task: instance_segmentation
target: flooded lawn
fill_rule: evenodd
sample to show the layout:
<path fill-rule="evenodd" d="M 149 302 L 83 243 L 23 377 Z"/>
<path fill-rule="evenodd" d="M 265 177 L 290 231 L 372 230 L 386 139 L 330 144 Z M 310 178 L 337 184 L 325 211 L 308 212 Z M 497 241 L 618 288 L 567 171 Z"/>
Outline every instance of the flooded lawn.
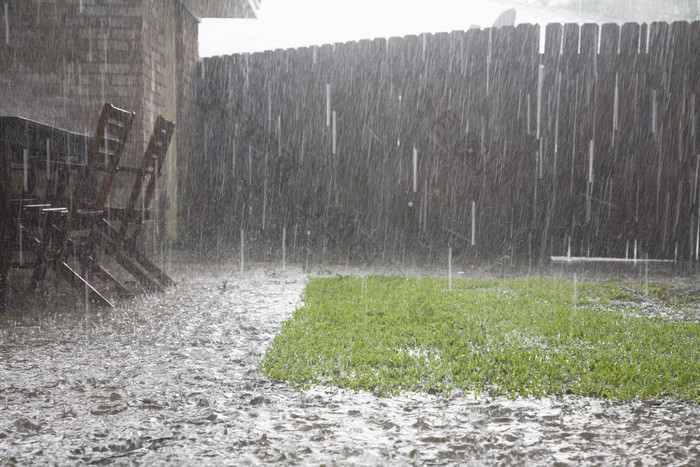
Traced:
<path fill-rule="evenodd" d="M 263 377 L 256 368 L 280 325 L 298 305 L 308 277 L 300 268 L 253 265 L 242 274 L 237 265 L 208 265 L 178 264 L 169 269 L 179 285 L 163 293 L 120 303 L 116 310 L 87 310 L 68 294 L 55 304 L 53 299 L 33 298 L 0 317 L 0 465 L 100 463 L 117 464 L 256 464 L 272 462 L 308 464 L 333 463 L 363 465 L 406 464 L 601 464 L 700 464 L 700 406 L 668 400 L 624 404 L 571 396 L 515 400 L 406 394 L 389 398 L 322 387 L 299 390 Z"/>

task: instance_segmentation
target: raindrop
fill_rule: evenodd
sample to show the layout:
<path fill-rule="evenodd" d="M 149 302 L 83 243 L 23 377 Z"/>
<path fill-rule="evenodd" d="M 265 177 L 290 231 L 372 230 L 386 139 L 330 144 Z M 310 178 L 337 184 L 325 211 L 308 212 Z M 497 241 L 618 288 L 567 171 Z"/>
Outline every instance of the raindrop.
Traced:
<path fill-rule="evenodd" d="M 676 213 L 674 225 L 674 231 L 678 228 L 679 224 L 681 207 L 682 195 L 682 187 L 683 183 L 682 182 L 678 184 L 678 189 L 676 201 L 677 201 L 676 209 Z"/>
<path fill-rule="evenodd" d="M 674 262 L 677 262 L 678 258 L 678 245 L 676 241 L 674 248 Z"/>
<path fill-rule="evenodd" d="M 654 89 L 651 94 L 652 115 L 651 124 L 651 130 L 653 134 L 657 134 L 657 105 L 656 90 Z"/>
<path fill-rule="evenodd" d="M 283 227 L 282 238 L 282 268 L 283 272 L 285 270 L 286 260 L 286 226 Z"/>
<path fill-rule="evenodd" d="M 574 311 L 578 310 L 577 309 L 577 284 L 578 282 L 577 277 L 577 273 L 574 273 L 573 280 L 573 286 L 574 284 L 573 291 L 573 299 Z"/>
<path fill-rule="evenodd" d="M 645 254 L 645 296 L 648 296 L 649 292 L 649 267 L 648 254 Z"/>
<path fill-rule="evenodd" d="M 336 129 L 336 110 L 332 111 L 332 152 L 335 156 L 336 152 L 336 134 L 337 136 Z"/>
<path fill-rule="evenodd" d="M 416 148 L 414 146 L 413 151 L 413 192 L 416 193 L 417 191 L 417 182 L 418 184 L 417 175 L 417 166 L 418 152 Z"/>
<path fill-rule="evenodd" d="M 690 98 L 690 127 L 691 141 L 695 140 L 696 133 L 696 129 L 697 121 L 696 116 L 695 103 L 696 95 L 692 94 Z"/>
<path fill-rule="evenodd" d="M 281 141 L 281 115 L 278 115 L 277 121 L 277 125 L 278 145 L 278 158 L 280 158 L 280 160 L 282 156 Z"/>
<path fill-rule="evenodd" d="M 244 262 L 245 240 L 245 229 L 241 229 L 240 232 L 240 269 L 242 273 L 244 269 Z"/>
<path fill-rule="evenodd" d="M 84 289 L 85 291 L 84 302 L 85 300 L 85 310 L 86 316 L 89 312 L 89 296 L 88 281 L 87 270 L 84 275 L 85 285 Z"/>
<path fill-rule="evenodd" d="M 5 39 L 6 45 L 9 45 L 9 20 L 8 7 L 8 3 L 4 3 L 4 13 L 5 33 Z"/>
<path fill-rule="evenodd" d="M 556 107 L 554 127 L 554 154 L 555 166 L 556 164 L 556 157 L 558 153 L 559 139 L 559 128 L 561 101 L 561 93 L 562 73 L 558 71 L 556 79 Z M 540 173 L 540 178 L 542 178 L 542 173 Z"/>
<path fill-rule="evenodd" d="M 271 126 L 272 104 L 272 90 L 268 88 L 267 97 L 267 109 L 268 107 L 267 116 L 267 122 L 268 130 Z"/>
<path fill-rule="evenodd" d="M 51 180 L 51 175 L 50 154 L 50 147 L 51 141 L 48 137 L 46 140 L 46 180 L 49 181 Z"/>
<path fill-rule="evenodd" d="M 486 62 L 486 95 L 488 96 L 490 93 L 490 77 L 492 58 L 492 37 L 493 29 L 490 27 L 488 37 L 488 42 Z"/>
<path fill-rule="evenodd" d="M 481 120 L 480 142 L 480 154 L 484 159 L 484 164 L 485 162 L 486 153 L 486 149 L 485 138 L 486 138 L 485 133 L 486 129 L 484 117 L 482 115 Z M 484 176 L 486 172 L 485 167 L 484 166 Z"/>
<path fill-rule="evenodd" d="M 330 83 L 326 83 L 326 126 L 328 127 L 330 126 L 331 112 L 331 95 L 330 93 L 331 87 Z"/>
<path fill-rule="evenodd" d="M 594 141 L 589 139 L 589 166 L 588 185 L 586 193 L 586 221 L 587 223 L 591 221 L 592 196 L 594 177 L 593 167 L 594 151 Z"/>
<path fill-rule="evenodd" d="M 28 149 L 24 147 L 23 152 L 23 184 L 25 193 L 28 193 L 29 189 L 29 178 L 28 155 Z"/>
<path fill-rule="evenodd" d="M 158 175 L 157 177 L 158 172 L 159 174 L 158 160 L 159 159 L 155 158 L 154 163 L 154 173 L 150 176 L 154 177 L 154 185 L 155 199 L 153 209 L 155 215 L 153 217 L 153 226 L 154 234 L 153 241 L 154 255 L 158 254 L 157 253 L 157 241 L 159 233 L 158 230 L 160 216 L 159 207 Z"/>
<path fill-rule="evenodd" d="M 234 140 L 232 152 L 232 161 L 231 180 L 235 182 L 236 159 L 236 144 L 235 140 Z"/>
<path fill-rule="evenodd" d="M 268 154 L 266 150 L 265 157 L 264 167 L 263 194 L 263 201 L 262 224 L 262 230 L 265 231 L 266 221 L 267 196 L 268 190 L 268 183 L 267 170 Z"/>
<path fill-rule="evenodd" d="M 594 140 L 590 140 L 589 143 L 589 177 L 588 181 L 591 185 L 594 181 L 593 161 L 594 159 Z"/>
<path fill-rule="evenodd" d="M 543 178 L 544 156 L 544 139 L 539 139 L 539 148 L 536 154 L 536 162 L 538 174 L 538 178 L 541 179 Z"/>
<path fill-rule="evenodd" d="M 700 248 L 700 214 L 699 212 L 698 219 L 696 229 L 695 250 L 695 259 L 697 262 L 699 258 L 698 251 Z"/>
<path fill-rule="evenodd" d="M 145 209 L 145 193 L 146 187 L 145 189 L 145 184 L 142 183 L 141 186 L 141 197 L 140 195 L 141 201 L 141 222 L 142 224 L 145 220 L 145 214 L 146 216 Z"/>
<path fill-rule="evenodd" d="M 308 229 L 306 233 L 307 237 L 307 241 L 306 256 L 306 267 L 308 270 L 309 262 L 309 257 L 311 252 L 310 243 L 310 239 L 311 231 L 309 230 Z"/>
<path fill-rule="evenodd" d="M 531 94 L 527 92 L 527 111 L 526 115 L 527 127 L 527 134 L 530 135 L 532 134 L 531 125 Z"/>
<path fill-rule="evenodd" d="M 537 127 L 536 132 L 536 138 L 540 140 L 541 121 L 542 99 L 542 95 L 544 80 L 545 70 L 544 65 L 539 65 L 538 72 L 537 95 L 537 108 L 536 123 Z"/>
<path fill-rule="evenodd" d="M 422 220 L 422 228 L 424 232 L 427 230 L 427 222 L 428 200 L 427 195 L 428 193 L 427 180 L 424 180 L 423 200 L 422 205 L 422 215 L 419 219 L 419 224 Z"/>
<path fill-rule="evenodd" d="M 249 144 L 248 161 L 249 185 L 252 185 L 252 146 L 253 145 Z"/>
<path fill-rule="evenodd" d="M 303 164 L 304 160 L 305 138 L 305 133 L 306 132 L 302 131 L 301 145 L 300 154 L 300 164 Z"/>
<path fill-rule="evenodd" d="M 296 254 L 297 262 L 299 258 L 299 257 L 297 249 L 297 238 L 298 228 L 298 224 L 295 224 L 294 228 L 293 239 L 293 247 L 292 251 Z"/>
<path fill-rule="evenodd" d="M 614 144 L 614 139 L 615 131 L 620 129 L 619 128 L 619 76 L 617 72 L 615 75 L 615 81 L 613 111 L 613 146 Z"/>
<path fill-rule="evenodd" d="M 20 267 L 24 267 L 23 254 L 23 243 L 21 214 L 22 208 L 20 205 L 20 209 L 18 213 L 18 219 L 17 223 L 18 229 L 18 236 L 19 258 L 19 263 Z"/>
<path fill-rule="evenodd" d="M 476 214 L 476 205 L 475 201 L 471 201 L 471 245 L 474 246 L 475 244 L 475 236 Z"/>
<path fill-rule="evenodd" d="M 451 292 L 452 288 L 452 249 L 450 246 L 448 249 L 448 288 Z"/>
<path fill-rule="evenodd" d="M 104 148 L 104 166 L 105 170 L 108 170 L 109 162 L 109 136 L 106 130 L 105 131 L 103 136 L 104 142 L 103 140 Z"/>

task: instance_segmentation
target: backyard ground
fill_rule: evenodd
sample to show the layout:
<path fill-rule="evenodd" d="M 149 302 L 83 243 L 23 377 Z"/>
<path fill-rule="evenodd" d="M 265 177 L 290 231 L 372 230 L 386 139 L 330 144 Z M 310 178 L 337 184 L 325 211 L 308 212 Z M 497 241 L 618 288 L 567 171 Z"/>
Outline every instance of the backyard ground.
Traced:
<path fill-rule="evenodd" d="M 700 405 L 679 397 L 633 398 L 628 401 L 563 393 L 534 397 L 483 392 L 403 390 L 390 397 L 379 391 L 343 389 L 326 383 L 295 385 L 263 375 L 259 367 L 284 322 L 306 303 L 301 300 L 309 279 L 321 277 L 321 281 L 351 280 L 371 274 L 413 277 L 425 273 L 446 279 L 446 271 L 392 268 L 312 267 L 248 264 L 242 273 L 237 262 L 212 263 L 166 258 L 164 266 L 179 284 L 163 293 L 120 302 L 115 310 L 85 309 L 79 298 L 47 286 L 42 295 L 21 299 L 11 296 L 11 310 L 0 317 L 0 464 L 50 463 L 182 464 L 261 463 L 423 464 L 428 463 L 552 465 L 558 461 L 579 464 L 694 463 L 700 456 Z M 637 268 L 597 275 L 602 279 L 623 278 L 638 291 L 663 280 L 679 288 L 697 285 L 693 276 L 671 277 Z M 580 284 L 595 276 L 582 270 L 555 268 L 537 276 L 574 281 Z M 493 274 L 489 271 L 455 268 L 452 288 L 461 285 L 457 278 Z M 631 291 L 624 299 L 637 300 Z M 506 274 L 522 277 L 525 271 Z M 657 319 L 680 321 L 674 316 Z"/>

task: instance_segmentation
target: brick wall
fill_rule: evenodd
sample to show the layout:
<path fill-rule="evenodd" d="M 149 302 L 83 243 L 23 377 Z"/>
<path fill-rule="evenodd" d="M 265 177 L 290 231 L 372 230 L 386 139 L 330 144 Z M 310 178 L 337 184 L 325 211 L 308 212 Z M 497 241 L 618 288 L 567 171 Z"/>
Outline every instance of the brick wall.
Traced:
<path fill-rule="evenodd" d="M 18 115 L 74 131 L 92 134 L 103 103 L 110 102 L 116 106 L 139 112 L 142 86 L 134 70 L 140 68 L 140 57 L 142 53 L 140 7 L 141 0 L 114 0 L 110 2 L 95 0 L 58 0 L 50 2 L 34 0 L 3 2 L 2 40 L 0 44 L 0 115 Z M 132 132 L 126 153 L 131 154 L 143 144 L 141 137 Z M 7 22 L 4 17 L 4 5 L 7 5 Z"/>
<path fill-rule="evenodd" d="M 198 58 L 197 46 L 198 40 L 198 19 L 185 7 L 181 3 L 170 0 L 154 0 L 143 3 L 143 21 L 142 90 L 143 128 L 140 129 L 144 141 L 148 142 L 156 117 L 161 114 L 176 122 L 176 129 L 161 177 L 157 196 L 159 213 L 164 221 L 163 228 L 167 228 L 170 239 L 177 237 L 178 199 L 178 155 L 189 154 L 193 147 L 193 135 L 191 131 L 193 101 L 191 87 L 195 78 Z M 172 58 L 172 64 L 168 67 L 168 57 Z M 165 222 L 167 216 L 167 227 Z"/>
<path fill-rule="evenodd" d="M 0 115 L 17 115 L 81 133 L 92 134 L 104 101 L 137 113 L 122 160 L 122 165 L 138 165 L 153 128 L 156 117 L 161 114 L 177 122 L 177 131 L 168 159 L 177 164 L 176 153 L 192 147 L 188 129 L 191 101 L 189 87 L 196 69 L 198 20 L 177 0 L 0 0 Z M 160 192 L 171 199 L 170 206 L 176 212 L 177 166 L 173 166 L 165 175 Z M 131 182 L 117 179 L 117 189 Z"/>
<path fill-rule="evenodd" d="M 201 145 L 197 142 L 201 137 L 195 133 L 197 115 L 196 104 L 194 97 L 199 59 L 197 49 L 192 47 L 191 44 L 197 44 L 198 30 L 198 20 L 183 7 L 180 24 L 178 50 L 179 61 L 180 66 L 178 70 L 178 96 L 177 125 L 175 135 L 178 154 L 181 158 L 177 165 L 177 179 L 179 183 L 177 190 L 177 199 L 170 201 L 176 203 L 177 209 L 174 213 L 177 217 L 178 237 L 182 237 L 185 225 L 183 221 L 189 207 L 188 196 L 182 186 L 187 176 L 187 161 L 195 160 L 197 155 L 201 153 Z"/>
<path fill-rule="evenodd" d="M 141 84 L 143 91 L 142 99 L 143 119 L 142 138 L 147 141 L 150 136 L 156 117 L 165 109 L 165 65 L 166 25 L 165 18 L 172 13 L 169 8 L 171 2 L 166 0 L 153 0 L 144 2 L 142 19 L 143 29 L 142 41 L 143 51 L 141 58 Z M 170 119 L 175 117 L 171 114 Z"/>

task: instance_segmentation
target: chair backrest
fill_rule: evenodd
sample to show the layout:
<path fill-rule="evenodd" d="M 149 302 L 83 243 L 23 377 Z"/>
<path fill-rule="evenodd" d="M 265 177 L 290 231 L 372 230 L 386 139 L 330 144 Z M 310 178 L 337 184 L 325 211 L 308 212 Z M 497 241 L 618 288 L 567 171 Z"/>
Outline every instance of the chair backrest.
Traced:
<path fill-rule="evenodd" d="M 175 123 L 166 119 L 161 115 L 157 119 L 148 145 L 143 157 L 140 169 L 134 183 L 129 200 L 124 213 L 119 231 L 119 242 L 123 241 L 127 235 L 127 231 L 133 222 L 135 221 L 134 217 L 137 201 L 143 190 L 144 177 L 149 176 L 149 180 L 143 195 L 142 205 L 144 209 L 148 209 L 152 198 L 156 188 L 156 181 L 159 177 L 162 170 L 163 164 L 175 126 Z M 138 227 L 132 235 L 133 239 L 138 235 Z"/>
<path fill-rule="evenodd" d="M 91 210 L 98 211 L 103 209 L 113 181 L 118 169 L 119 161 L 136 113 L 115 107 L 105 102 L 97 126 L 89 145 L 85 162 L 86 166 L 79 176 L 77 184 L 72 194 L 72 200 L 70 209 L 71 217 L 80 209 L 86 208 Z M 94 195 L 87 190 L 93 181 L 99 186 L 99 190 Z"/>

